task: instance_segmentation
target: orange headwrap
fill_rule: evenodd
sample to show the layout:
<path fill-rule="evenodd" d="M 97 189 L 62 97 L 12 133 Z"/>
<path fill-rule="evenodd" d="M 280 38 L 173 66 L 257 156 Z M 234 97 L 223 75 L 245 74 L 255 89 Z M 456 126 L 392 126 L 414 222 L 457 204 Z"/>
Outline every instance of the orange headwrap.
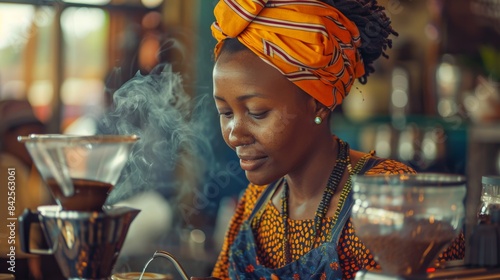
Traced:
<path fill-rule="evenodd" d="M 216 19 L 211 28 L 214 37 L 218 42 L 215 48 L 215 55 L 218 56 L 224 39 L 229 38 L 236 38 L 247 47 L 265 61 L 279 70 L 292 82 L 323 104 L 331 109 L 342 102 L 343 98 L 348 94 L 355 79 L 364 75 L 365 70 L 358 48 L 361 44 L 360 35 L 356 25 L 335 8 L 318 0 L 220 0 L 214 11 Z"/>

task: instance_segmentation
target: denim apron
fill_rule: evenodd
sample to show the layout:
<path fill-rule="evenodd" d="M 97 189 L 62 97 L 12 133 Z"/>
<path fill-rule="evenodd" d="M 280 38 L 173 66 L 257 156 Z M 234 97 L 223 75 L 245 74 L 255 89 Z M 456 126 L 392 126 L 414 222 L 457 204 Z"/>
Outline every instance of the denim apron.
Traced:
<path fill-rule="evenodd" d="M 240 230 L 235 240 L 230 249 L 229 256 L 229 275 L 231 279 L 322 279 L 342 279 L 342 273 L 339 262 L 339 257 L 337 253 L 337 246 L 340 235 L 346 222 L 350 218 L 350 213 L 353 203 L 352 192 L 349 193 L 342 208 L 336 223 L 332 229 L 331 240 L 311 250 L 297 260 L 291 262 L 280 268 L 269 268 L 259 263 L 256 245 L 251 225 L 252 221 L 255 217 L 267 204 L 275 191 L 279 182 L 275 182 L 267 187 L 258 200 L 250 217 L 241 225 Z M 382 159 L 370 157 L 365 163 L 359 174 L 363 174 L 367 170 L 379 163 Z"/>

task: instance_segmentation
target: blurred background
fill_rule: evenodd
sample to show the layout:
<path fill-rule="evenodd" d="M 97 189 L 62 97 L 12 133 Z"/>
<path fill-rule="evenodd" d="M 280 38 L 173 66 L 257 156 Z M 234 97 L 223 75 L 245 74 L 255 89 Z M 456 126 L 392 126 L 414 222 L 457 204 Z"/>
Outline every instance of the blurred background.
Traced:
<path fill-rule="evenodd" d="M 464 174 L 468 177 L 467 218 L 473 219 L 479 200 L 482 175 L 500 175 L 500 0 L 381 0 L 400 35 L 393 40 L 393 48 L 387 51 L 390 59 L 380 59 L 367 85 L 356 84 L 344 104 L 335 111 L 332 123 L 332 131 L 351 144 L 352 148 L 367 151 L 374 149 L 379 156 L 392 158 L 405 162 L 417 170 Z M 215 43 L 211 36 L 212 10 L 217 0 L 0 0 L 0 100 L 28 100 L 36 117 L 46 126 L 47 133 L 93 134 L 99 132 L 99 120 L 113 105 L 113 94 L 137 73 L 146 75 L 158 65 L 171 63 L 173 71 L 181 73 L 185 92 L 193 99 L 211 98 L 212 49 Z M 150 182 L 155 193 L 140 191 L 122 202 L 143 207 L 153 219 L 148 223 L 148 218 L 129 235 L 139 237 L 129 242 L 129 249 L 123 251 L 117 270 L 138 270 L 157 248 L 176 253 L 192 273 L 207 276 L 220 248 L 224 231 L 237 199 L 247 182 L 235 156 L 225 145 L 219 135 L 218 117 L 212 103 L 207 102 L 206 130 L 214 134 L 206 136 L 213 148 L 213 166 L 201 176 L 193 176 L 193 171 L 179 168 L 158 179 L 182 182 L 183 193 L 162 190 L 160 182 Z M 159 231 L 140 244 L 141 235 L 155 230 Z M 152 270 L 161 270 L 164 264 L 152 264 Z M 189 157 L 190 161 L 197 162 L 197 157 Z M 150 201 L 157 201 L 152 207 Z"/>

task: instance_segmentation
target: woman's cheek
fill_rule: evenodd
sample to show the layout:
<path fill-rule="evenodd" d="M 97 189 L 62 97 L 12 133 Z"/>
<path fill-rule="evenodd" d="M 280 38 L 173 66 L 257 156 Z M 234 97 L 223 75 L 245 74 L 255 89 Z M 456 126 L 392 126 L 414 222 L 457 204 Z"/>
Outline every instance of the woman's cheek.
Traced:
<path fill-rule="evenodd" d="M 227 119 L 225 119 L 221 117 L 220 122 L 221 133 L 224 140 L 228 146 L 230 146 L 229 141 L 229 134 L 230 132 Z"/>

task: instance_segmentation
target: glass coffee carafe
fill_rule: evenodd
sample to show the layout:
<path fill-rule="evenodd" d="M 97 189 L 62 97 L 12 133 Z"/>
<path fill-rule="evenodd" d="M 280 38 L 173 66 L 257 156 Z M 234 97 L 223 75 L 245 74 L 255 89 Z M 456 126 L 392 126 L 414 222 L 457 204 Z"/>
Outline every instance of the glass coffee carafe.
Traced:
<path fill-rule="evenodd" d="M 466 180 L 464 176 L 449 174 L 422 173 L 416 174 L 381 175 L 357 175 L 353 177 L 353 191 L 354 205 L 352 211 L 353 224 L 360 239 L 371 252 L 382 270 L 381 274 L 398 278 L 416 275 L 425 275 L 427 269 L 441 252 L 455 239 L 462 228 L 465 213 L 465 209 L 463 201 L 466 193 Z M 358 279 L 376 279 L 366 277 Z"/>

